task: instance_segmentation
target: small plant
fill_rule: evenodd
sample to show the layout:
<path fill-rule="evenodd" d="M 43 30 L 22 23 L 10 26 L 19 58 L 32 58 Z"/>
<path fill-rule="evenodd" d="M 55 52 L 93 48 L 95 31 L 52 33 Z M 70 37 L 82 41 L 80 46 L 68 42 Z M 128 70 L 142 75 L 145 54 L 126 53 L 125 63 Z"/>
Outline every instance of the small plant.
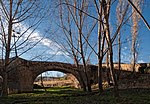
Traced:
<path fill-rule="evenodd" d="M 146 67 L 144 70 L 145 73 L 150 74 L 150 67 Z"/>
<path fill-rule="evenodd" d="M 34 84 L 33 87 L 33 89 L 43 89 L 43 87 L 37 84 Z"/>

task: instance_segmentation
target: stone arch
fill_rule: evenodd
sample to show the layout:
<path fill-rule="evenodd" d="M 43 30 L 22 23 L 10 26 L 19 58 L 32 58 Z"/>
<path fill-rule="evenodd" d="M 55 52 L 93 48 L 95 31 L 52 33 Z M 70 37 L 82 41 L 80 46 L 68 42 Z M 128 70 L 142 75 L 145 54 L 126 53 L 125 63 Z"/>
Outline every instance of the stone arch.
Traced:
<path fill-rule="evenodd" d="M 84 81 L 85 77 L 84 79 L 84 73 L 82 69 L 82 66 L 80 66 L 80 70 L 79 68 L 78 70 L 74 64 L 63 63 L 59 62 L 55 62 L 37 61 L 31 61 L 19 58 L 15 59 L 10 65 L 11 71 L 9 71 L 8 76 L 8 80 L 9 80 L 8 84 L 10 92 L 11 93 L 25 92 L 29 92 L 33 91 L 33 84 L 36 77 L 41 73 L 47 71 L 59 71 L 65 73 L 69 73 L 73 75 L 78 81 L 80 84 L 81 88 L 83 88 L 83 81 L 81 81 L 81 76 L 82 76 Z M 91 74 L 90 72 L 89 74 Z"/>

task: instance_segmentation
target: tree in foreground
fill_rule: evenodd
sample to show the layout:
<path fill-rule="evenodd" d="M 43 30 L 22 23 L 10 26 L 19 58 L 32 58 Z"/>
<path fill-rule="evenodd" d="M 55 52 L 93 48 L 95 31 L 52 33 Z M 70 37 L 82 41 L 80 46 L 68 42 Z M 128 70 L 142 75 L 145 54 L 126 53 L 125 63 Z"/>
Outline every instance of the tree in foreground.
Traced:
<path fill-rule="evenodd" d="M 42 5 L 41 1 L 39 0 L 0 0 L 0 28 L 0 33 L 1 43 L 0 43 L 2 51 L 1 57 L 2 59 L 2 69 L 0 70 L 2 74 L 3 79 L 2 90 L 2 96 L 7 96 L 8 94 L 8 72 L 12 70 L 9 67 L 10 63 L 14 60 L 19 56 L 25 53 L 29 50 L 33 48 L 41 39 L 37 38 L 34 37 L 36 36 L 32 36 L 35 30 L 41 22 L 44 17 L 45 13 L 44 10 L 41 5 Z M 15 57 L 11 59 L 10 60 L 11 57 Z M 38 39 L 35 41 L 33 40 Z"/>

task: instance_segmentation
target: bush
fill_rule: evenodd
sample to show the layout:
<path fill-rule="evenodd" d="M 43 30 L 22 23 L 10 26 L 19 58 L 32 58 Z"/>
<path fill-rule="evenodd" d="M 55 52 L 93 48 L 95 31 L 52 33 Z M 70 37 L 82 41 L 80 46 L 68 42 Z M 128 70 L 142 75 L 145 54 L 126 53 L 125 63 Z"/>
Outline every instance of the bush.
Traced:
<path fill-rule="evenodd" d="M 144 70 L 144 72 L 148 74 L 149 73 L 150 75 L 150 67 L 146 67 Z"/>
<path fill-rule="evenodd" d="M 37 84 L 34 84 L 33 87 L 33 89 L 42 89 L 43 87 Z"/>

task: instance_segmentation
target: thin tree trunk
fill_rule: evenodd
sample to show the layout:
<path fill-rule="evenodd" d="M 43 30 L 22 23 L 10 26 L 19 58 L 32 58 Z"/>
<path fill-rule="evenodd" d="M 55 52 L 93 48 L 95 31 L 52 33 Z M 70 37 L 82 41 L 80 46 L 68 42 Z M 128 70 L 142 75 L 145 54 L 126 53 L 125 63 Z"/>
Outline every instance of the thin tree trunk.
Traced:
<path fill-rule="evenodd" d="M 3 72 L 2 78 L 3 77 L 2 87 L 2 91 L 1 95 L 4 97 L 8 96 L 8 77 L 6 72 Z"/>
<path fill-rule="evenodd" d="M 112 78 L 112 79 L 114 86 L 114 96 L 117 97 L 119 96 L 118 89 L 118 85 L 115 74 L 114 70 L 113 61 L 113 53 L 112 46 L 109 47 L 110 61 L 110 70 Z"/>
<path fill-rule="evenodd" d="M 103 91 L 102 78 L 102 61 L 100 57 L 98 60 L 98 87 L 101 94 Z"/>
<path fill-rule="evenodd" d="M 117 97 L 119 96 L 118 90 L 118 86 L 114 70 L 113 57 L 113 46 L 112 45 L 110 33 L 109 20 L 110 6 L 107 6 L 111 4 L 111 0 L 107 1 L 108 0 L 102 0 L 103 12 L 104 16 L 104 20 L 105 24 L 104 25 L 104 29 L 106 32 L 105 33 L 108 46 L 109 51 L 108 49 L 108 51 L 110 56 L 109 57 L 110 71 L 110 72 L 114 86 L 114 96 Z"/>
<path fill-rule="evenodd" d="M 106 57 L 106 63 L 107 75 L 107 81 L 109 85 L 111 85 L 110 82 L 110 74 L 109 61 L 109 54 L 107 52 Z"/>
<path fill-rule="evenodd" d="M 101 22 L 102 18 L 102 14 L 99 14 L 102 13 L 102 6 L 100 6 L 99 10 L 100 8 L 99 12 L 100 11 L 100 13 L 98 13 L 98 16 L 100 21 L 98 21 L 98 87 L 100 92 L 103 92 L 102 77 L 102 53 L 103 49 L 101 52 L 102 43 L 101 45 L 102 37 L 102 20 Z"/>
<path fill-rule="evenodd" d="M 41 73 L 41 85 L 45 91 L 46 92 L 47 91 L 45 87 L 43 81 L 43 77 Z"/>
<path fill-rule="evenodd" d="M 88 91 L 86 89 L 86 85 L 80 72 L 78 72 L 79 74 L 80 79 L 83 85 L 81 86 L 83 89 L 83 91 Z"/>
<path fill-rule="evenodd" d="M 83 68 L 84 68 L 84 73 L 85 73 L 86 81 L 87 82 L 87 90 L 88 90 L 88 92 L 91 92 L 93 90 L 91 89 L 91 83 L 90 83 L 89 77 L 88 77 L 88 74 L 87 74 L 87 66 L 86 66 L 85 58 L 84 58 L 83 48 L 82 48 L 82 45 L 80 45 L 80 48 L 81 48 L 81 56 L 82 56 L 82 60 L 83 60 Z M 80 38 L 81 39 L 81 38 Z M 81 40 L 80 41 L 81 41 Z M 82 43 L 82 42 L 81 42 Z"/>
<path fill-rule="evenodd" d="M 7 86 L 8 82 L 8 77 L 7 73 L 9 62 L 10 52 L 10 48 L 12 33 L 12 0 L 10 0 L 10 7 L 9 12 L 10 12 L 8 24 L 9 24 L 8 27 L 8 39 L 6 45 L 6 52 L 4 64 L 6 65 L 4 65 L 3 76 L 3 83 L 4 83 L 2 87 L 4 88 L 2 88 L 3 90 L 2 96 L 8 96 L 8 84 Z"/>
<path fill-rule="evenodd" d="M 86 79 L 87 87 L 87 89 L 90 93 L 92 91 L 91 86 L 90 80 L 89 80 L 87 72 L 87 68 L 84 54 L 83 48 L 82 35 L 82 28 L 83 26 L 82 21 L 83 23 L 82 18 L 83 20 L 82 16 L 83 16 L 81 11 L 80 10 L 79 16 L 80 20 L 79 18 L 79 25 L 78 29 L 79 35 L 79 39 L 80 51 L 83 64 L 84 71 Z"/>
<path fill-rule="evenodd" d="M 136 47 L 137 42 L 138 30 L 138 23 L 140 19 L 140 15 L 136 14 L 138 13 L 134 11 L 136 9 L 134 8 L 132 8 L 132 13 L 133 11 L 132 18 L 132 23 L 133 21 L 132 29 L 131 34 L 132 32 L 132 44 L 131 48 L 132 54 L 131 64 L 132 64 L 133 73 L 135 73 L 136 69 L 135 71 L 135 66 L 137 59 L 137 55 L 138 57 Z M 133 0 L 134 5 L 137 6 L 137 9 L 141 10 L 140 9 L 140 0 Z"/>
<path fill-rule="evenodd" d="M 117 76 L 117 80 L 119 80 L 121 69 L 121 47 L 120 34 L 118 34 L 118 67 Z"/>
<path fill-rule="evenodd" d="M 81 56 L 82 58 L 84 71 L 86 79 L 87 85 L 87 89 L 89 92 L 93 91 L 91 89 L 91 85 L 89 80 L 87 72 L 87 68 L 84 55 L 83 51 L 82 40 L 81 30 L 79 30 L 79 38 L 80 46 Z"/>
<path fill-rule="evenodd" d="M 86 89 L 86 85 L 80 72 L 79 70 L 78 75 L 79 73 L 79 77 L 83 85 L 84 86 L 80 86 L 83 87 L 83 91 L 88 91 Z M 79 65 L 77 60 L 75 56 L 75 61 L 77 68 L 78 69 L 79 69 Z"/>

